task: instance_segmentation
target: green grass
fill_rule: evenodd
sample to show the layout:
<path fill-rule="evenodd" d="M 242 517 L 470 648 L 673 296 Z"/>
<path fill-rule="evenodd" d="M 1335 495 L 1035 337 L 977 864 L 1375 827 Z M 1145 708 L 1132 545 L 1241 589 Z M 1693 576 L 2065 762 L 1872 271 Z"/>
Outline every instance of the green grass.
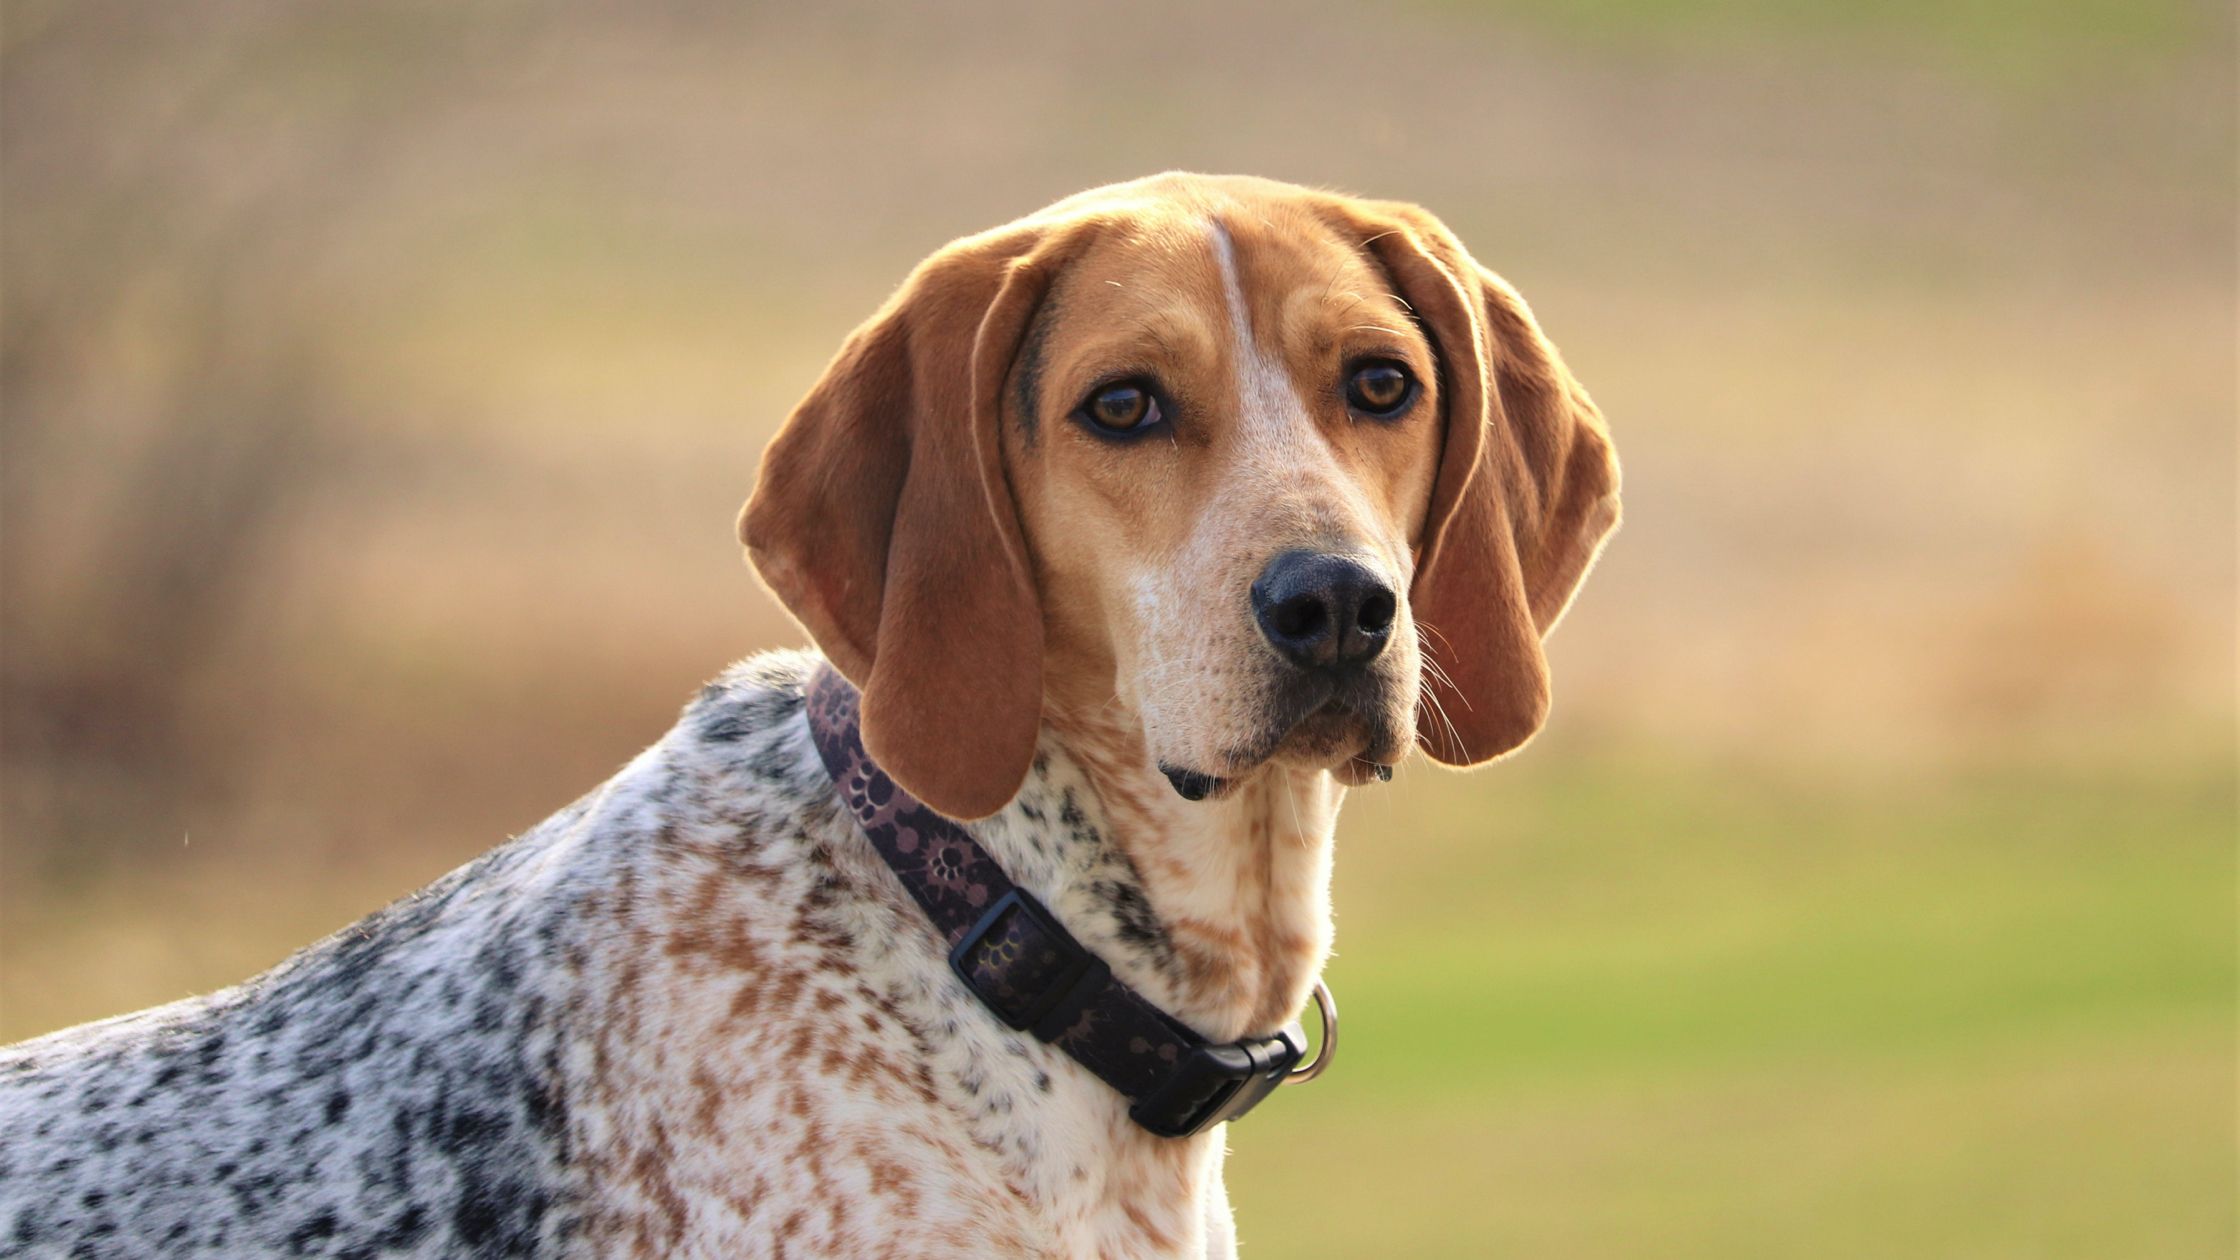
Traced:
<path fill-rule="evenodd" d="M 1421 777 L 1393 801 L 1360 800 L 1341 835 L 1339 959 L 1330 972 L 1347 1017 L 1341 1067 L 1236 1127 L 1229 1175 L 1249 1253 L 1289 1256 L 2224 1256 L 2232 1254 L 2234 939 L 2231 781 L 2222 774 L 2095 781 L 2044 774 L 1929 783 L 1800 784 L 1616 767 L 1543 773 L 1523 766 L 1482 780 Z"/>

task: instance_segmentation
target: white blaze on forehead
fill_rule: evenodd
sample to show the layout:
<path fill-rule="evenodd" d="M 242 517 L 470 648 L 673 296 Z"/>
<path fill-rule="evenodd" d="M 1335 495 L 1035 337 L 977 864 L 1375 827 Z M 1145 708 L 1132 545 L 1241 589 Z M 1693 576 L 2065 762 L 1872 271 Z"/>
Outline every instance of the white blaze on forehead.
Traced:
<path fill-rule="evenodd" d="M 1357 519 L 1369 520 L 1375 511 L 1353 479 L 1339 469 L 1336 452 L 1313 419 L 1277 347 L 1273 354 L 1255 337 L 1231 234 L 1217 221 L 1209 221 L 1208 230 L 1221 278 L 1235 351 L 1237 412 L 1234 421 L 1239 440 L 1223 493 L 1215 494 L 1200 522 L 1200 534 L 1222 514 L 1222 505 L 1250 501 L 1255 492 L 1263 495 L 1271 488 L 1315 484 L 1320 493 L 1307 496 L 1328 506 L 1339 506 Z M 1284 303 L 1284 320 L 1292 320 L 1300 299 L 1296 293 Z"/>
<path fill-rule="evenodd" d="M 1245 442 L 1246 462 L 1269 456 L 1298 458 L 1297 444 L 1326 445 L 1307 418 L 1300 395 L 1281 361 L 1265 352 L 1253 334 L 1232 238 L 1223 225 L 1210 221 L 1208 228 L 1221 278 L 1236 356 L 1238 425 Z"/>

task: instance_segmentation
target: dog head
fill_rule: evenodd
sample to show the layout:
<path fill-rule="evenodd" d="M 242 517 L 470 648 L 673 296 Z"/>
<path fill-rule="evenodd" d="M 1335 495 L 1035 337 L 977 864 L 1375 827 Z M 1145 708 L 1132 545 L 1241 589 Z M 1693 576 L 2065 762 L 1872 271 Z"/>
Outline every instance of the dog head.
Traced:
<path fill-rule="evenodd" d="M 902 786 L 948 815 L 979 818 L 1011 799 L 1031 763 L 1045 703 L 1121 706 L 1139 718 L 1149 756 L 1185 796 L 1217 794 L 1270 763 L 1329 769 L 1350 783 L 1381 773 L 1416 743 L 1446 764 L 1474 765 L 1519 747 L 1545 720 L 1549 679 L 1540 646 L 1617 520 L 1617 464 L 1601 419 L 1517 296 L 1424 211 L 1254 179 L 1167 175 L 1089 192 L 935 253 L 846 345 L 770 446 L 740 528 L 754 565 L 838 668 L 863 689 L 866 746 Z"/>

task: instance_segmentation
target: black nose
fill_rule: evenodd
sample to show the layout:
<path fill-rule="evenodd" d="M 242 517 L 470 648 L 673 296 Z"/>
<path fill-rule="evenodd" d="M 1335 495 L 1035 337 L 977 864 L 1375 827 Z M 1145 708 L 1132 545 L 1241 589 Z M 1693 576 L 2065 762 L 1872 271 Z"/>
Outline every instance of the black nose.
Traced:
<path fill-rule="evenodd" d="M 1289 660 L 1300 667 L 1341 669 L 1359 666 L 1374 658 L 1385 647 L 1398 604 L 1393 590 L 1375 571 L 1354 558 L 1322 553 L 1291 550 L 1271 559 L 1251 588 L 1253 608 L 1266 640 Z"/>

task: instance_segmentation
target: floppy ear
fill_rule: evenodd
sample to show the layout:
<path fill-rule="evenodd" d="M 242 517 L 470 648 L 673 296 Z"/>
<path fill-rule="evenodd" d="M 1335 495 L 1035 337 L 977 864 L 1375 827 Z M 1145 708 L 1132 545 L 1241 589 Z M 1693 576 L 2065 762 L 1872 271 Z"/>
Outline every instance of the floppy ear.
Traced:
<path fill-rule="evenodd" d="M 1433 758 L 1450 765 L 1475 765 L 1516 749 L 1538 731 L 1548 711 L 1550 683 L 1541 641 L 1557 622 L 1619 518 L 1619 468 L 1604 422 L 1512 287 L 1474 262 L 1442 224 L 1414 207 L 1382 202 L 1368 208 L 1374 232 L 1364 243 L 1385 266 L 1437 345 L 1446 414 L 1445 440 L 1410 598 L 1427 657 L 1426 685 L 1431 701 L 1419 711 L 1418 740 Z"/>
<path fill-rule="evenodd" d="M 1021 336 L 1058 260 L 1034 254 L 1042 233 L 1019 227 L 956 242 L 922 264 L 880 311 L 852 335 L 767 449 L 739 527 L 752 564 L 837 668 L 863 691 L 863 736 L 868 751 L 901 787 L 944 815 L 965 820 L 995 813 L 1015 795 L 1031 764 L 1042 716 L 1042 618 L 1000 449 L 1000 393 Z"/>

